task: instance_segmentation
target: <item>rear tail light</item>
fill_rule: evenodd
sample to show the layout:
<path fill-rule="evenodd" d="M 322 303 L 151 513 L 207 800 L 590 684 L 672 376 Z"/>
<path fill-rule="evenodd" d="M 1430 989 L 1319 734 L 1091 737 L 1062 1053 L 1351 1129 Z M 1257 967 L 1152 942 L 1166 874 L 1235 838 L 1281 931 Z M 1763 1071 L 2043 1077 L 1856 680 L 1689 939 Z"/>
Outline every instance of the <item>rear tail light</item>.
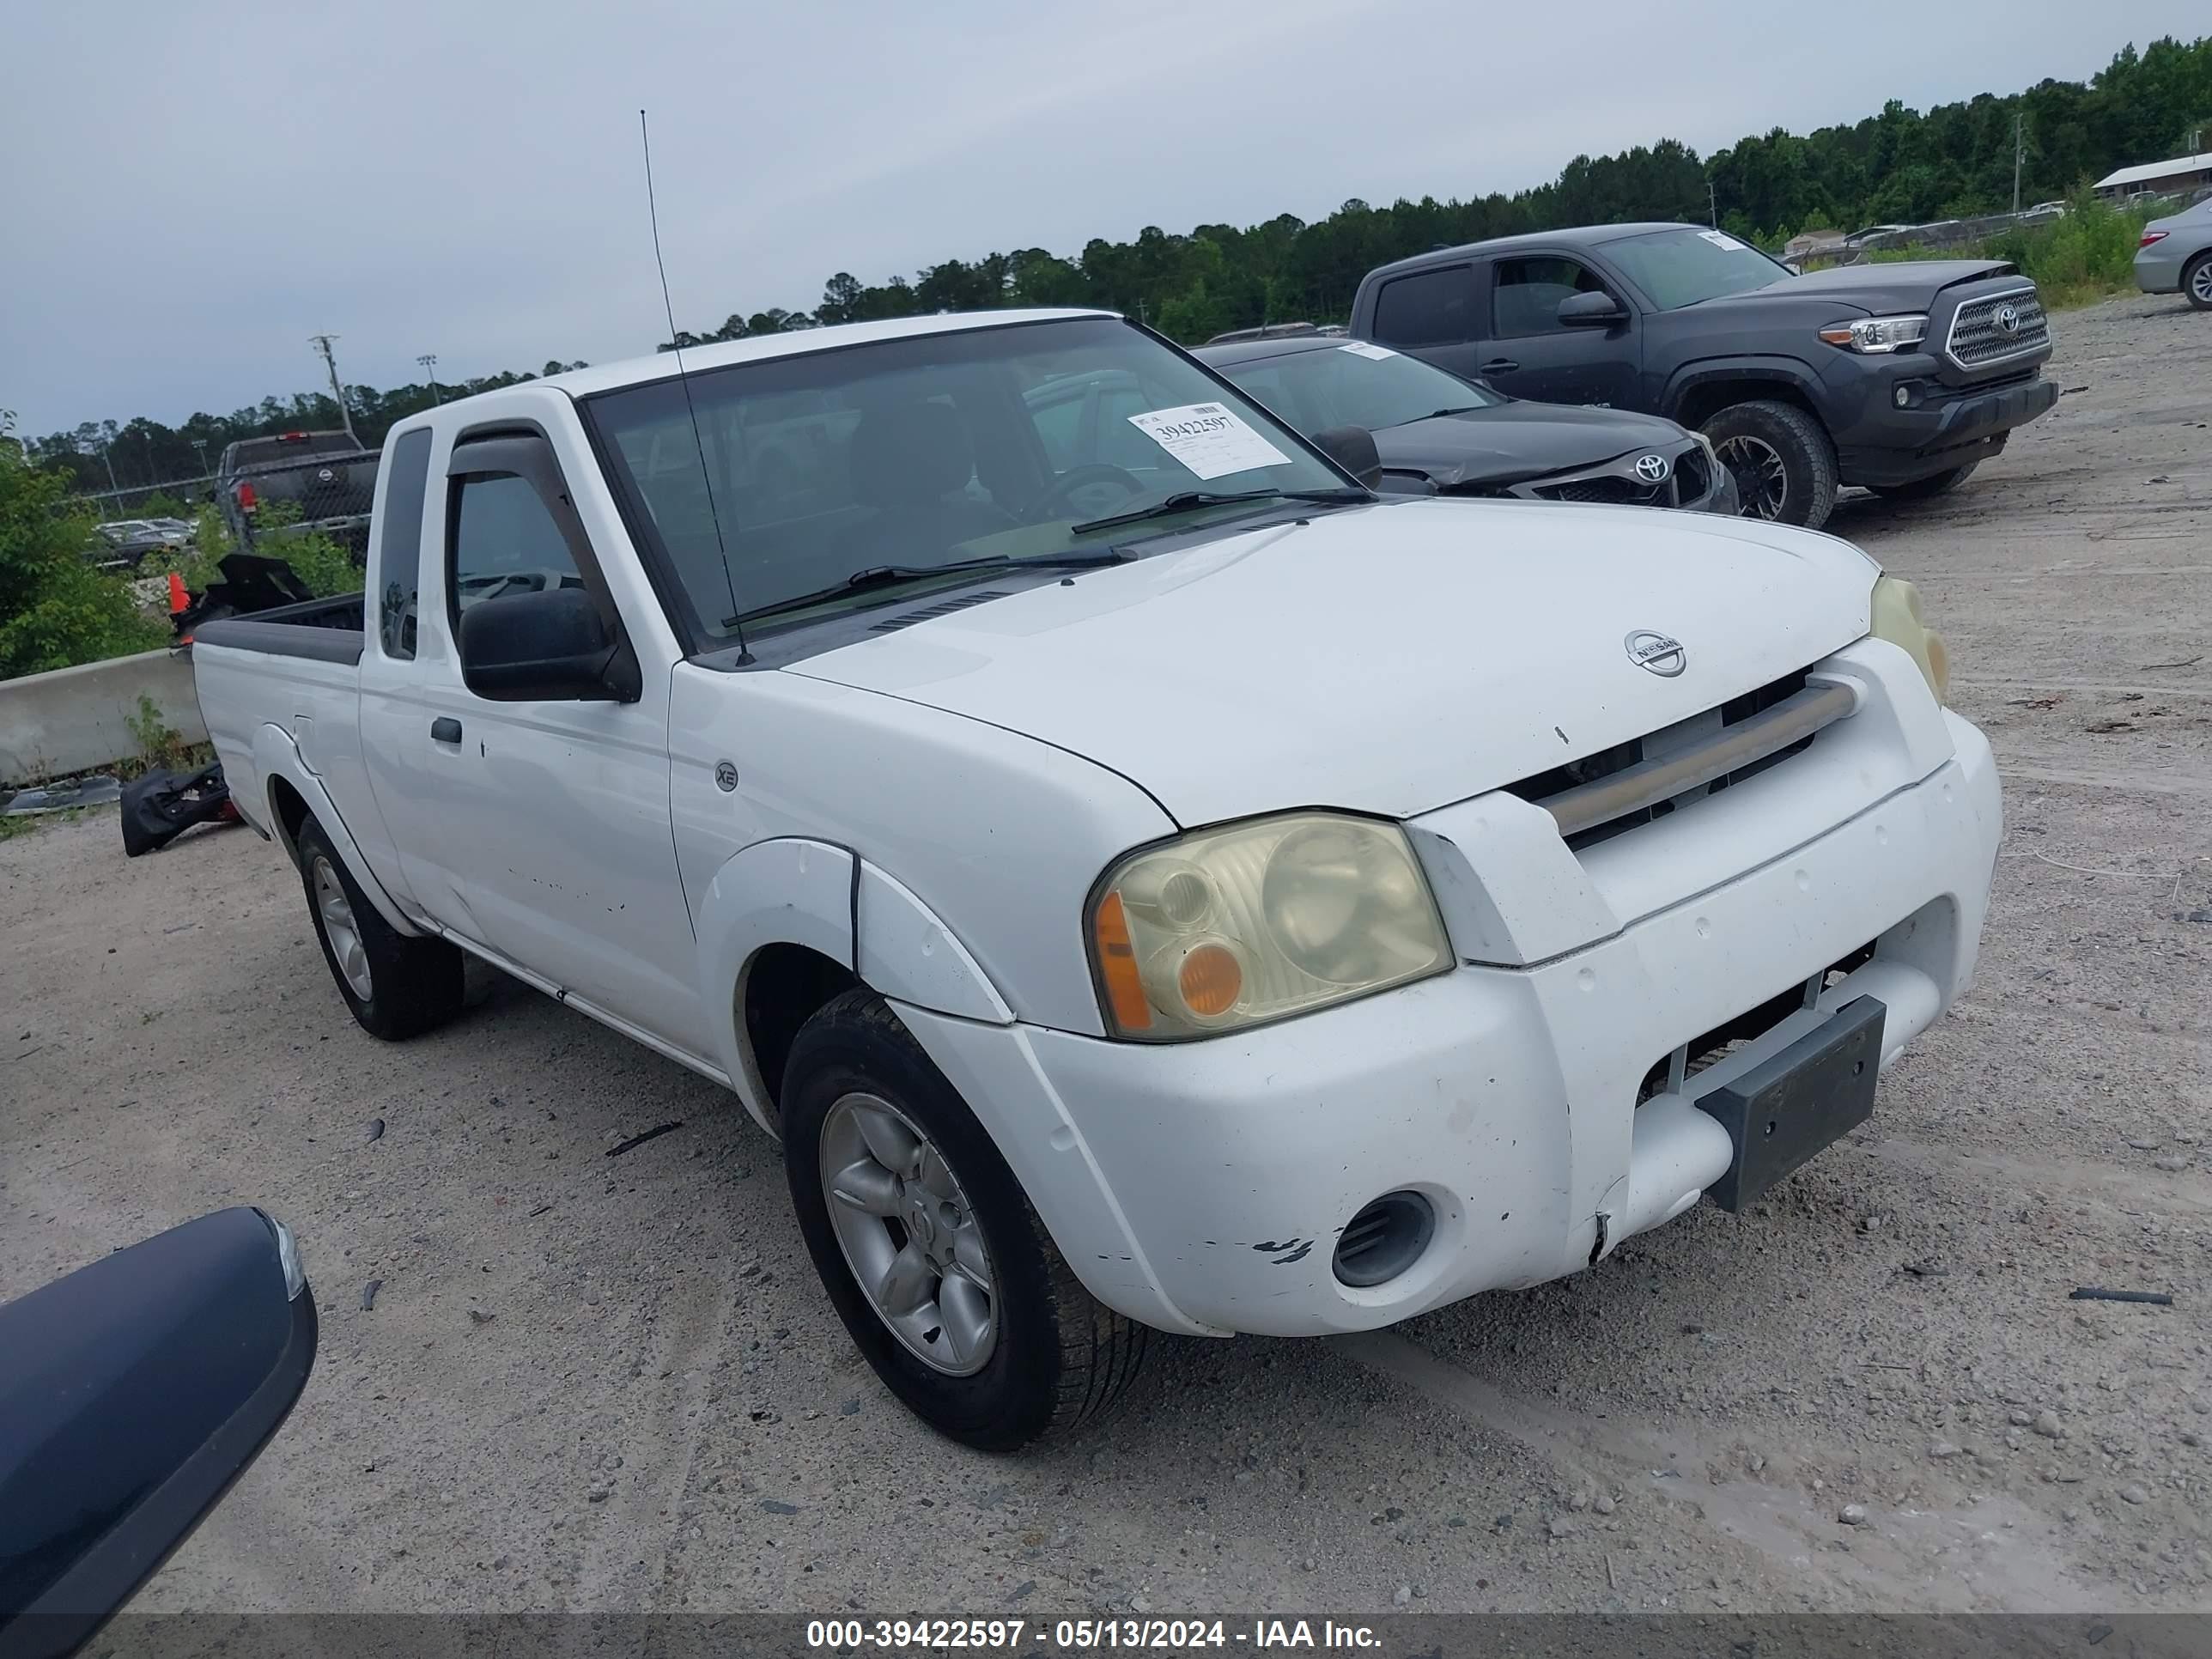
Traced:
<path fill-rule="evenodd" d="M 236 486 L 235 497 L 238 505 L 242 511 L 251 512 L 256 508 L 258 498 L 253 487 L 250 483 L 242 482 Z"/>
<path fill-rule="evenodd" d="M 2142 234 L 2138 246 L 2147 247 L 2166 238 L 2170 234 L 2162 230 L 2147 230 Z"/>

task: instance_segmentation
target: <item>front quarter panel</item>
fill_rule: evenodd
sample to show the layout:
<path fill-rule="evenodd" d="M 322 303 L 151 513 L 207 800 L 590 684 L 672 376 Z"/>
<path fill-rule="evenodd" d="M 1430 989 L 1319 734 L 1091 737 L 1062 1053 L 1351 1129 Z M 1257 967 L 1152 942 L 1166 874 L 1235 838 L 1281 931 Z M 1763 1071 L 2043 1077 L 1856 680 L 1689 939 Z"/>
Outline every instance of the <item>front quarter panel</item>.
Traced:
<path fill-rule="evenodd" d="M 678 861 L 704 956 L 717 948 L 702 906 L 717 877 L 733 856 L 759 842 L 796 838 L 850 852 L 862 876 L 843 903 L 862 920 L 856 972 L 877 989 L 958 1018 L 1023 1021 L 1098 1036 L 1103 1030 L 1083 939 L 1083 903 L 1099 874 L 1126 850 L 1172 835 L 1177 827 L 1154 799 L 1124 777 L 1070 752 L 979 720 L 783 670 L 723 672 L 684 663 L 676 668 L 672 708 L 672 808 Z M 728 982 L 701 988 L 710 1006 L 730 994 Z"/>

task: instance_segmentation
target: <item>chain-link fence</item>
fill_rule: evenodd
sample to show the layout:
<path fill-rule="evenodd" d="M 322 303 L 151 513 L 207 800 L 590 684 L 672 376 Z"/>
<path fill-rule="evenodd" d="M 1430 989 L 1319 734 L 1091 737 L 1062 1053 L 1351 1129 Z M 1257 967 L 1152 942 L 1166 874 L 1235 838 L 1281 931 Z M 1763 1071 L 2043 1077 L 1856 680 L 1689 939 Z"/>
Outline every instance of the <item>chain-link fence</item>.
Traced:
<path fill-rule="evenodd" d="M 310 530 L 325 534 L 357 550 L 364 546 L 380 455 L 380 450 L 313 455 L 299 460 L 256 464 L 218 479 L 215 499 L 234 538 L 242 547 L 252 547 L 258 541 Z"/>

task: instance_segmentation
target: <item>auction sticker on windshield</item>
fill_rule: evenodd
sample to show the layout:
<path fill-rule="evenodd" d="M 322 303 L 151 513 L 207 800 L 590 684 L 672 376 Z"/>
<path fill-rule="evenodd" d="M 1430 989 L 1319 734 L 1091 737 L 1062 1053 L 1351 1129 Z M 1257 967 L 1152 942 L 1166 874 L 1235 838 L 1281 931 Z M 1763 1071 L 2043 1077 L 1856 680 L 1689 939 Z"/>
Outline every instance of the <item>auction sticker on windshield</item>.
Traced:
<path fill-rule="evenodd" d="M 1740 251 L 1744 245 L 1724 233 L 1715 230 L 1707 230 L 1697 233 L 1700 238 L 1725 251 Z"/>
<path fill-rule="evenodd" d="M 1256 468 L 1287 465 L 1291 459 L 1222 404 L 1212 403 L 1159 410 L 1126 417 L 1196 477 L 1206 480 Z"/>
<path fill-rule="evenodd" d="M 1376 361 L 1389 359 L 1399 355 L 1390 349 L 1364 342 L 1351 342 L 1338 347 L 1340 350 Z"/>

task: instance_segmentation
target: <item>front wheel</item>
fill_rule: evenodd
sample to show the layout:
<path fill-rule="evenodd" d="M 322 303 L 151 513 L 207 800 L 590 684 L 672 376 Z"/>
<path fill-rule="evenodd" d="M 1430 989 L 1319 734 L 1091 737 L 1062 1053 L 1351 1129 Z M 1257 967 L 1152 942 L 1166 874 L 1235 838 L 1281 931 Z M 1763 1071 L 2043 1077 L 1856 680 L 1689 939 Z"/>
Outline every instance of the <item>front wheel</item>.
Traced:
<path fill-rule="evenodd" d="M 1820 423 L 1804 410 L 1780 401 L 1760 399 L 1725 406 L 1705 422 L 1702 428 L 1721 463 L 1729 468 L 1737 485 L 1742 516 L 1818 529 L 1832 511 L 1837 489 L 1837 463 L 1833 446 Z"/>
<path fill-rule="evenodd" d="M 1948 492 L 1964 483 L 1974 471 L 1978 463 L 1970 463 L 1902 484 L 1870 486 L 1874 494 L 1885 499 L 1898 501 L 1916 501 L 1931 498 Z"/>
<path fill-rule="evenodd" d="M 857 989 L 836 997 L 803 1026 L 789 1053 L 781 1103 L 787 1175 L 802 1235 L 826 1290 L 852 1337 L 884 1384 L 932 1428 L 979 1449 L 1006 1452 L 1087 1421 L 1112 1407 L 1138 1372 L 1147 1330 L 1094 1301 L 1064 1262 L 1010 1170 L 963 1101 L 879 996 Z"/>

